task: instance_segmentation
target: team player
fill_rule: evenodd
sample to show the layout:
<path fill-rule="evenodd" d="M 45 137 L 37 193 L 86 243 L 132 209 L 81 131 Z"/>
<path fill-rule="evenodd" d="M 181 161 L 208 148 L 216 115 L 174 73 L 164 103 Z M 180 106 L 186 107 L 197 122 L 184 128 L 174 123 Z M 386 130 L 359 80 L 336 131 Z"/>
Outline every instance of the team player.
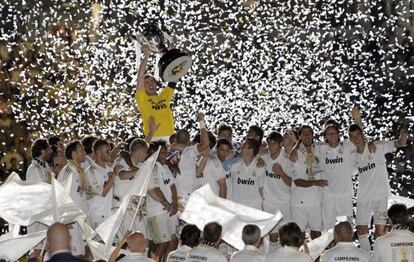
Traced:
<path fill-rule="evenodd" d="M 193 191 L 195 187 L 196 177 L 196 164 L 198 155 L 202 152 L 208 149 L 209 145 L 209 140 L 206 128 L 206 124 L 204 120 L 204 113 L 198 113 L 197 119 L 198 119 L 200 130 L 200 143 L 194 144 L 196 145 L 191 145 L 190 134 L 186 129 L 182 129 L 177 132 L 177 143 L 173 149 L 181 152 L 180 160 L 178 166 L 180 171 L 176 177 L 176 183 L 177 193 L 179 197 L 182 201 L 181 205 L 185 205 L 184 201 L 185 202 Z"/>
<path fill-rule="evenodd" d="M 205 151 L 201 153 L 201 157 L 197 164 L 196 175 L 197 176 L 196 183 L 196 188 L 199 188 L 207 184 L 209 184 L 214 194 L 220 196 L 218 197 L 226 198 L 227 191 L 226 180 L 226 175 L 222 164 L 218 158 L 214 154 L 213 149 L 216 144 L 216 140 L 214 135 L 210 132 L 208 132 L 209 138 L 209 147 Z"/>
<path fill-rule="evenodd" d="M 178 210 L 177 193 L 173 176 L 166 163 L 167 151 L 167 147 L 164 141 L 151 142 L 148 152 L 150 155 L 160 148 L 159 154 L 151 176 L 148 193 L 149 197 L 147 199 L 146 206 L 148 219 L 147 220 L 150 237 L 154 243 L 158 245 L 155 252 L 160 261 L 166 261 L 168 255 L 172 250 L 169 249 L 169 243 L 173 234 L 175 234 L 178 223 L 177 217 L 175 216 Z"/>
<path fill-rule="evenodd" d="M 374 246 L 374 250 L 373 261 L 378 262 L 399 261 L 410 262 L 414 262 L 414 234 L 409 229 L 408 223 L 409 213 L 406 206 L 402 204 L 394 204 L 389 208 L 388 212 L 388 216 L 392 227 L 391 232 L 384 236 L 378 238 L 375 242 Z"/>
<path fill-rule="evenodd" d="M 261 233 L 260 229 L 257 225 L 249 224 L 243 227 L 242 234 L 242 239 L 245 245 L 244 249 L 240 251 L 233 253 L 230 259 L 231 262 L 264 262 L 266 256 L 257 248 L 260 246 L 261 238 Z"/>
<path fill-rule="evenodd" d="M 338 216 L 344 216 L 349 218 L 353 216 L 353 205 L 352 201 L 353 193 L 353 186 L 352 177 L 356 171 L 351 157 L 351 153 L 356 147 L 349 141 L 340 141 L 339 126 L 334 120 L 328 120 L 324 126 L 324 134 L 326 143 L 320 144 L 319 143 L 320 161 L 323 172 L 322 177 L 327 180 L 328 185 L 322 188 L 322 216 L 323 226 L 326 231 L 334 227 Z"/>
<path fill-rule="evenodd" d="M 400 137 L 398 141 L 383 141 L 375 142 L 376 151 L 371 153 L 365 140 L 360 126 L 353 124 L 349 128 L 349 135 L 351 142 L 357 147 L 352 153 L 353 160 L 358 172 L 359 178 L 359 185 L 357 193 L 357 200 L 356 221 L 359 240 L 361 247 L 367 250 L 371 249 L 368 237 L 368 226 L 371 221 L 372 214 L 374 214 L 375 232 L 375 236 L 381 236 L 385 234 L 385 227 L 387 218 L 386 214 L 387 210 L 388 197 L 390 190 L 387 173 L 385 154 L 394 151 L 395 149 L 406 145 L 408 134 L 402 129 L 400 133 Z"/>
<path fill-rule="evenodd" d="M 154 134 L 153 138 L 154 140 L 161 139 L 168 141 L 169 136 L 174 133 L 174 122 L 173 113 L 171 109 L 171 101 L 174 94 L 176 83 L 171 82 L 157 95 L 157 81 L 153 76 L 145 73 L 150 50 L 149 50 L 148 46 L 143 45 L 142 49 L 144 56 L 139 68 L 137 78 L 136 93 L 135 97 L 143 122 L 143 130 L 145 135 L 149 134 L 150 128 L 148 124 L 151 117 L 153 117 L 156 123 L 159 127 Z"/>
<path fill-rule="evenodd" d="M 260 148 L 259 142 L 251 138 L 247 138 L 243 144 L 241 150 L 241 157 L 240 161 L 233 165 L 230 171 L 232 182 L 232 191 L 231 195 L 233 201 L 247 206 L 262 210 L 263 190 L 265 175 L 265 169 L 262 167 L 257 167 L 257 159 L 256 157 L 259 152 Z"/>
<path fill-rule="evenodd" d="M 111 216 L 112 200 L 113 196 L 112 191 L 115 178 L 121 166 L 116 166 L 113 170 L 110 166 L 110 146 L 108 142 L 98 138 L 93 145 L 93 149 L 95 160 L 88 168 L 86 171 L 88 182 L 91 187 L 93 193 L 91 198 L 88 201 L 88 208 L 90 221 L 93 228 L 95 228 L 102 222 Z"/>
<path fill-rule="evenodd" d="M 180 235 L 180 241 L 181 245 L 177 250 L 173 251 L 168 255 L 167 262 L 181 262 L 185 261 L 187 254 L 195 247 L 199 245 L 201 233 L 197 226 L 190 224 L 186 224 L 182 229 Z"/>
<path fill-rule="evenodd" d="M 132 180 L 137 173 L 140 167 L 147 157 L 148 144 L 144 139 L 136 138 L 130 142 L 129 149 L 129 155 L 119 158 L 115 162 L 116 165 L 120 165 L 119 175 L 115 177 L 113 191 L 112 212 L 115 212 L 119 208 L 123 198 L 129 190 Z M 134 222 L 132 222 L 136 209 L 136 204 L 137 200 L 133 199 L 129 205 L 123 221 L 119 229 L 118 235 L 118 239 L 122 239 L 127 233 L 131 224 L 133 224 L 133 230 L 141 232 L 147 237 L 147 233 L 144 216 L 137 216 Z"/>
<path fill-rule="evenodd" d="M 349 222 L 345 221 L 337 224 L 334 228 L 334 239 L 336 246 L 330 249 L 324 253 L 321 257 L 321 261 L 326 262 L 349 261 L 370 262 L 371 257 L 369 252 L 363 249 L 356 247 L 353 243 L 353 227 Z M 393 259 L 388 261 L 394 261 Z"/>
<path fill-rule="evenodd" d="M 90 135 L 89 135 L 85 137 L 81 140 L 83 147 L 86 154 L 85 153 L 85 158 L 83 162 L 82 163 L 82 167 L 85 172 L 87 168 L 94 163 L 95 156 L 94 155 L 93 148 L 93 144 L 98 138 L 94 136 Z"/>
<path fill-rule="evenodd" d="M 291 163 L 288 158 L 288 155 L 282 147 L 283 145 L 283 136 L 277 132 L 272 132 L 267 136 L 266 140 L 269 152 L 262 156 L 261 156 L 266 165 L 266 175 L 264 181 L 264 191 L 263 210 L 273 214 L 280 210 L 283 216 L 281 223 L 291 220 L 290 201 L 290 196 L 291 194 L 290 189 L 292 181 L 290 175 L 289 177 Z M 271 245 L 275 246 L 277 242 L 277 232 L 278 228 L 275 228 L 270 235 Z"/>
<path fill-rule="evenodd" d="M 316 146 L 313 143 L 313 130 L 310 126 L 304 125 L 299 130 L 299 136 L 301 143 L 298 153 L 298 160 L 293 164 L 292 173 L 292 177 L 295 186 L 292 186 L 291 205 L 292 220 L 296 222 L 303 232 L 304 232 L 308 226 L 310 229 L 310 235 L 312 239 L 319 237 L 322 229 L 321 196 L 321 188 L 327 186 L 327 180 L 321 178 L 321 173 L 320 158 L 318 154 Z"/>
<path fill-rule="evenodd" d="M 221 253 L 216 248 L 219 244 L 221 240 L 222 226 L 215 222 L 210 222 L 204 226 L 203 233 L 203 243 L 200 245 L 192 249 L 188 254 L 185 261 L 188 262 L 227 262 L 227 258 Z"/>
<path fill-rule="evenodd" d="M 31 149 L 32 161 L 27 171 L 26 176 L 26 181 L 34 183 L 40 182 L 51 183 L 52 173 L 47 161 L 49 158 L 51 153 L 51 149 L 46 139 L 36 139 L 33 143 Z M 47 229 L 47 226 L 37 222 L 36 222 L 27 228 L 28 233 L 32 233 L 40 231 Z M 36 257 L 40 256 L 44 243 L 43 241 L 36 246 L 35 247 L 33 252 L 31 255 L 32 257 Z"/>
<path fill-rule="evenodd" d="M 85 152 L 80 141 L 73 141 L 66 146 L 65 155 L 68 160 L 66 166 L 62 170 L 58 177 L 58 181 L 63 185 L 69 185 L 68 192 L 67 192 L 71 198 L 85 214 L 88 214 L 87 201 L 86 194 L 91 192 L 83 169 L 81 164 L 85 159 Z M 82 231 L 77 222 L 76 222 L 69 225 L 71 238 L 72 254 L 76 256 L 85 255 L 85 246 L 82 235 Z"/>

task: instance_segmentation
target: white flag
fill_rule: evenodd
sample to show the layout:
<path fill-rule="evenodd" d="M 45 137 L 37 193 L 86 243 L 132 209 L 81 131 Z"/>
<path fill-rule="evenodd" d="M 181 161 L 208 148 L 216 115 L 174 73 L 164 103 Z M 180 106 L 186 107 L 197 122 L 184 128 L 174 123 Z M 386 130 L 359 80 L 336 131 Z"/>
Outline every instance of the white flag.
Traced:
<path fill-rule="evenodd" d="M 322 232 L 321 236 L 308 242 L 307 245 L 309 250 L 309 254 L 312 258 L 314 261 L 319 257 L 329 244 L 333 241 L 334 237 L 333 233 L 333 229 L 330 229 L 330 230 Z M 303 249 L 303 247 L 300 248 Z"/>
<path fill-rule="evenodd" d="M 0 259 L 4 259 L 7 261 L 17 261 L 21 257 L 29 250 L 37 245 L 41 241 L 46 237 L 46 230 L 41 231 L 17 237 L 13 236 L 12 232 L 7 233 L 7 234 L 0 236 Z"/>
<path fill-rule="evenodd" d="M 106 220 L 99 225 L 96 229 L 96 231 L 99 235 L 106 245 L 106 254 L 110 254 L 110 248 L 122 222 L 130 201 L 133 196 L 137 196 L 144 197 L 147 193 L 149 182 L 150 177 L 156 161 L 158 157 L 159 150 L 153 154 L 146 160 L 138 171 L 129 187 L 127 194 L 123 198 L 120 206 L 116 212 Z"/>
<path fill-rule="evenodd" d="M 181 219 L 191 224 L 195 224 L 201 231 L 208 222 L 218 222 L 223 228 L 222 239 L 227 242 L 227 243 L 240 250 L 244 248 L 244 244 L 241 238 L 242 236 L 242 230 L 245 225 L 252 223 L 260 227 L 262 236 L 266 235 L 271 230 L 275 227 L 282 217 L 282 215 L 279 211 L 275 214 L 271 214 L 266 212 L 239 204 L 226 199 L 220 198 L 213 193 L 209 185 L 208 184 L 193 192 L 190 197 L 183 213 Z"/>

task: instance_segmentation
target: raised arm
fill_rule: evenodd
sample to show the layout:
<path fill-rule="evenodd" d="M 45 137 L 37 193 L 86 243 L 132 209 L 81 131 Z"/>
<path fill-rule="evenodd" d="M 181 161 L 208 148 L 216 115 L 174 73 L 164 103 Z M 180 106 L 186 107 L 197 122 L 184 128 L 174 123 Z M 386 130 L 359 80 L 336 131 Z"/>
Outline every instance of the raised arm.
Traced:
<path fill-rule="evenodd" d="M 395 148 L 404 147 L 407 145 L 407 141 L 409 136 L 409 134 L 405 128 L 401 128 L 400 133 L 399 140 L 395 141 L 394 144 Z"/>
<path fill-rule="evenodd" d="M 358 107 L 353 107 L 351 111 L 352 118 L 354 119 L 355 123 L 359 126 L 362 131 L 364 130 L 363 127 L 360 111 Z"/>
<path fill-rule="evenodd" d="M 145 45 L 141 45 L 141 50 L 144 56 L 139 67 L 138 73 L 137 74 L 137 78 L 136 91 L 138 91 L 140 89 L 144 88 L 144 81 L 146 69 L 150 51 L 149 47 Z"/>
<path fill-rule="evenodd" d="M 199 121 L 200 133 L 200 142 L 197 146 L 198 153 L 199 152 L 203 152 L 203 151 L 208 149 L 209 145 L 209 139 L 204 118 L 204 113 L 200 112 L 199 112 L 197 117 L 198 123 Z"/>

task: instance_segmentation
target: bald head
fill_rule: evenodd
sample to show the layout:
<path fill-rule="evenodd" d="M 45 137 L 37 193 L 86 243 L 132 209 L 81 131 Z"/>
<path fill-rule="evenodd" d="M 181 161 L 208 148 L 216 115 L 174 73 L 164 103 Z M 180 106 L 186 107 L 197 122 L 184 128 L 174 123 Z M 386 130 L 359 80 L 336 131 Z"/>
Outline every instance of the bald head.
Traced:
<path fill-rule="evenodd" d="M 61 223 L 55 223 L 48 229 L 47 234 L 47 241 L 48 249 L 50 253 L 53 253 L 60 250 L 71 250 L 71 238 L 67 226 Z"/>
<path fill-rule="evenodd" d="M 143 253 L 145 250 L 147 246 L 146 240 L 143 234 L 139 232 L 133 232 L 129 237 L 127 241 L 128 249 L 133 252 L 138 252 Z"/>
<path fill-rule="evenodd" d="M 353 234 L 353 229 L 350 223 L 345 221 L 337 224 L 334 229 L 334 235 L 335 241 L 336 243 L 341 242 L 352 242 Z"/>

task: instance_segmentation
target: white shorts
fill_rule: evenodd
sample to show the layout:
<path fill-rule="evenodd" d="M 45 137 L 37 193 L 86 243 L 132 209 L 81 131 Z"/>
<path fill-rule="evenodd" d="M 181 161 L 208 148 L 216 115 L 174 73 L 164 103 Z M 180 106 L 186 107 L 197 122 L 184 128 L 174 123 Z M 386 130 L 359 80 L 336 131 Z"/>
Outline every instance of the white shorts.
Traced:
<path fill-rule="evenodd" d="M 337 217 L 341 217 L 345 216 L 348 217 L 352 217 L 353 213 L 352 198 L 348 199 L 345 198 L 332 196 L 333 197 L 324 196 L 322 203 L 322 214 L 323 228 L 326 230 L 330 229 L 334 227 L 337 221 Z"/>
<path fill-rule="evenodd" d="M 73 227 L 68 229 L 71 237 L 71 245 L 72 255 L 76 256 L 85 255 L 85 242 L 83 238 L 83 232 L 81 228 L 77 222 L 71 224 L 69 225 Z"/>
<path fill-rule="evenodd" d="M 311 204 L 293 205 L 291 206 L 291 210 L 292 220 L 296 223 L 297 223 L 300 228 L 303 232 L 305 231 L 307 227 L 314 231 L 321 231 L 322 229 L 322 217 L 321 204 L 319 203 L 317 204 Z"/>
<path fill-rule="evenodd" d="M 268 213 L 275 214 L 278 210 L 282 213 L 283 217 L 282 218 L 279 222 L 272 230 L 270 233 L 277 233 L 280 226 L 286 222 L 290 221 L 292 220 L 291 215 L 290 200 L 285 203 L 277 203 L 279 204 L 273 203 L 269 203 L 265 201 L 263 203 L 263 210 Z"/>
<path fill-rule="evenodd" d="M 379 225 L 385 225 L 387 221 L 387 219 L 388 197 L 386 197 L 380 200 L 374 200 L 367 202 L 358 202 L 357 200 L 356 219 L 356 224 L 359 225 L 369 225 L 371 221 L 372 213 L 374 216 L 374 224 Z"/>
<path fill-rule="evenodd" d="M 150 236 L 152 240 L 155 244 L 158 244 L 167 242 L 171 240 L 171 236 L 177 231 L 177 227 L 178 221 L 176 216 L 169 217 L 168 213 L 163 213 L 155 216 L 149 217 L 148 217 L 147 221 L 148 229 Z"/>

